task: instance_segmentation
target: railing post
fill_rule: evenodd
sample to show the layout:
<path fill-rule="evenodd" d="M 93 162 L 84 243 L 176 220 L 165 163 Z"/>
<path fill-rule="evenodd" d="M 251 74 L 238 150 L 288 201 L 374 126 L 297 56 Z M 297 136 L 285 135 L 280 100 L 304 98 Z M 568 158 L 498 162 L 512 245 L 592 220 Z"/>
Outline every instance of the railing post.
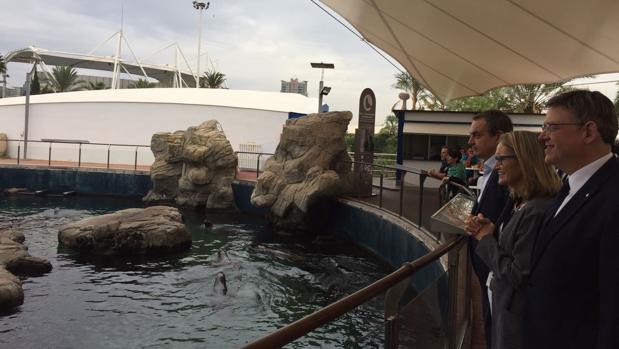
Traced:
<path fill-rule="evenodd" d="M 425 172 L 422 172 L 419 177 L 419 191 L 420 189 L 419 198 L 419 209 L 418 207 L 419 219 L 418 224 L 420 228 L 421 228 L 423 220 L 423 209 L 424 185 L 427 175 Z"/>
<path fill-rule="evenodd" d="M 21 149 L 21 141 L 19 141 L 18 144 L 17 161 L 17 165 L 21 164 L 20 163 Z"/>
<path fill-rule="evenodd" d="M 256 173 L 256 178 L 260 177 L 259 176 L 260 159 L 261 154 L 258 154 L 257 158 Z"/>
<path fill-rule="evenodd" d="M 399 329 L 400 325 L 399 322 L 398 315 L 394 315 L 389 317 L 385 320 L 384 349 L 398 349 L 399 345 Z"/>
<path fill-rule="evenodd" d="M 457 316 L 458 282 L 459 251 L 460 247 L 457 247 L 449 251 L 448 256 L 448 316 L 447 349 L 456 349 L 457 345 L 457 324 L 458 320 Z"/>
<path fill-rule="evenodd" d="M 81 161 L 82 147 L 82 143 L 79 143 L 79 147 L 78 160 L 78 169 L 81 165 Z"/>
<path fill-rule="evenodd" d="M 50 142 L 49 145 L 48 163 L 48 166 L 51 166 L 51 154 L 52 142 Z"/>
<path fill-rule="evenodd" d="M 111 144 L 108 145 L 107 156 L 107 163 L 106 168 L 109 169 L 110 167 L 110 152 Z"/>
<path fill-rule="evenodd" d="M 137 166 L 138 152 L 139 146 L 136 146 L 135 153 L 134 170 L 135 171 L 137 171 Z"/>
<path fill-rule="evenodd" d="M 400 189 L 399 208 L 399 215 L 402 216 L 403 214 L 403 207 L 404 189 L 404 185 L 405 181 L 406 173 L 407 172 L 403 171 L 401 176 L 400 183 Z"/>
<path fill-rule="evenodd" d="M 382 208 L 383 202 L 383 179 L 384 175 L 383 174 L 383 170 L 381 170 L 380 177 L 379 197 L 379 207 Z"/>

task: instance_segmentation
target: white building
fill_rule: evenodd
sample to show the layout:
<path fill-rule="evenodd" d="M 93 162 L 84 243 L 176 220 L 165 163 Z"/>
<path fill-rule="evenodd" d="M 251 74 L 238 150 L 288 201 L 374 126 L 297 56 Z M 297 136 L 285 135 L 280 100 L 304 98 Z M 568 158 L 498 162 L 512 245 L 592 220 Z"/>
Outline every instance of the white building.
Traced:
<path fill-rule="evenodd" d="M 273 153 L 278 144 L 283 125 L 289 117 L 314 112 L 316 101 L 298 94 L 218 89 L 172 88 L 153 88 L 147 89 L 96 90 L 46 94 L 31 96 L 28 129 L 28 140 L 48 139 L 79 140 L 106 145 L 82 145 L 82 162 L 106 162 L 108 144 L 150 145 L 151 136 L 157 132 L 172 132 L 185 129 L 211 119 L 218 120 L 234 149 L 238 150 L 245 144 L 253 144 L 263 152 Z M 14 142 L 9 142 L 9 156 L 17 157 L 17 140 L 23 140 L 25 125 L 25 97 L 0 98 L 0 133 L 4 133 Z M 76 161 L 78 152 L 76 145 L 54 144 L 52 159 Z M 113 147 L 111 163 L 132 163 L 136 147 Z M 48 143 L 29 143 L 27 156 L 32 159 L 48 159 Z M 139 148 L 138 164 L 151 164 L 153 160 L 150 148 Z"/>

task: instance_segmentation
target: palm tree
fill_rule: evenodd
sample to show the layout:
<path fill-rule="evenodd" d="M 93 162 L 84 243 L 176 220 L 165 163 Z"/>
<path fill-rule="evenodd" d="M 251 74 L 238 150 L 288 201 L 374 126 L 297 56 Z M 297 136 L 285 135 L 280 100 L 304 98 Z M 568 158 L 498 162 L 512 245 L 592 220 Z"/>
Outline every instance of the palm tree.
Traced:
<path fill-rule="evenodd" d="M 84 83 L 82 80 L 78 80 L 79 78 L 77 73 L 75 69 L 69 66 L 57 66 L 53 68 L 52 73 L 54 80 L 49 82 L 47 87 L 55 92 L 66 92 L 80 90 L 84 89 Z"/>
<path fill-rule="evenodd" d="M 132 84 L 131 84 L 130 88 L 154 88 L 155 86 L 155 84 L 145 79 L 139 79 L 139 80 Z"/>
<path fill-rule="evenodd" d="M 213 70 L 205 72 L 204 76 L 200 80 L 200 87 L 211 88 L 225 88 L 226 79 L 226 75 L 220 72 Z"/>
<path fill-rule="evenodd" d="M 98 82 L 89 82 L 89 84 L 85 87 L 89 90 L 103 90 L 107 88 L 107 87 L 104 82 L 100 81 L 96 81 Z"/>
<path fill-rule="evenodd" d="M 551 97 L 569 89 L 569 87 L 564 86 L 565 82 L 556 82 L 558 83 L 542 84 L 535 84 L 517 85 L 505 88 L 505 92 L 509 96 L 510 102 L 510 110 L 515 112 L 530 113 L 541 113 L 544 108 L 545 102 Z"/>
<path fill-rule="evenodd" d="M 427 103 L 432 101 L 432 93 L 425 88 L 407 72 L 401 72 L 395 75 L 396 82 L 393 86 L 398 89 L 403 90 L 410 94 L 412 105 L 412 110 L 422 109 Z"/>
<path fill-rule="evenodd" d="M 2 74 L 6 73 L 6 64 L 4 59 L 2 55 L 0 55 L 0 74 Z"/>

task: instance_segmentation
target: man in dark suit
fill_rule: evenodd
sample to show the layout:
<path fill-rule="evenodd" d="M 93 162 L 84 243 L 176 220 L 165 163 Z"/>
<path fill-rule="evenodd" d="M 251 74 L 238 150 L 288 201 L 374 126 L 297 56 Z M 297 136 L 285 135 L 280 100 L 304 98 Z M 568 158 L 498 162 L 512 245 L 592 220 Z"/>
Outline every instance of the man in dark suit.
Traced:
<path fill-rule="evenodd" d="M 513 131 L 512 121 L 505 113 L 495 110 L 490 110 L 474 116 L 471 125 L 469 142 L 476 156 L 484 160 L 483 176 L 481 177 L 480 194 L 472 213 L 474 215 L 481 213 L 490 220 L 496 223 L 497 219 L 505 206 L 508 198 L 508 188 L 498 184 L 498 175 L 494 169 L 496 160 L 494 156 L 501 134 Z M 489 347 L 491 341 L 491 315 L 486 283 L 489 273 L 489 269 L 475 251 L 478 241 L 470 236 L 469 241 L 469 252 L 473 268 L 479 279 L 482 292 L 482 302 L 486 342 Z"/>
<path fill-rule="evenodd" d="M 525 347 L 531 349 L 574 348 L 619 349 L 619 229 L 617 221 L 619 214 L 619 160 L 611 154 L 611 147 L 618 133 L 618 124 L 613 103 L 599 92 L 576 90 L 552 97 L 547 104 L 549 108 L 539 138 L 545 149 L 545 161 L 556 166 L 568 175 L 568 180 L 547 211 L 535 242 L 526 292 L 523 318 Z"/>

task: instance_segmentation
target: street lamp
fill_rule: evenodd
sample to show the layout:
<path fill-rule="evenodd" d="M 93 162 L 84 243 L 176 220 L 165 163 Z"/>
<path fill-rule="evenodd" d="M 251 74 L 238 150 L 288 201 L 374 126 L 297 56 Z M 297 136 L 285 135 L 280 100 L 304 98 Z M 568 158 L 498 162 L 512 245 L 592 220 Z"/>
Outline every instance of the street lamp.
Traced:
<path fill-rule="evenodd" d="M 204 3 L 205 2 L 200 2 L 193 0 L 193 7 L 199 11 L 199 23 L 198 28 L 199 26 L 198 45 L 197 61 L 196 76 L 196 88 L 199 88 L 200 66 L 200 57 L 201 43 L 202 21 L 202 14 L 203 10 L 207 10 L 210 6 L 210 2 Z"/>
<path fill-rule="evenodd" d="M 321 111 L 323 94 L 325 96 L 329 94 L 331 87 L 326 86 L 325 87 L 323 82 L 324 76 L 324 69 L 334 69 L 334 64 L 330 63 L 325 63 L 321 62 L 319 63 L 310 63 L 312 68 L 320 68 L 321 70 L 321 79 L 319 84 L 318 95 L 318 112 L 320 113 Z"/>

